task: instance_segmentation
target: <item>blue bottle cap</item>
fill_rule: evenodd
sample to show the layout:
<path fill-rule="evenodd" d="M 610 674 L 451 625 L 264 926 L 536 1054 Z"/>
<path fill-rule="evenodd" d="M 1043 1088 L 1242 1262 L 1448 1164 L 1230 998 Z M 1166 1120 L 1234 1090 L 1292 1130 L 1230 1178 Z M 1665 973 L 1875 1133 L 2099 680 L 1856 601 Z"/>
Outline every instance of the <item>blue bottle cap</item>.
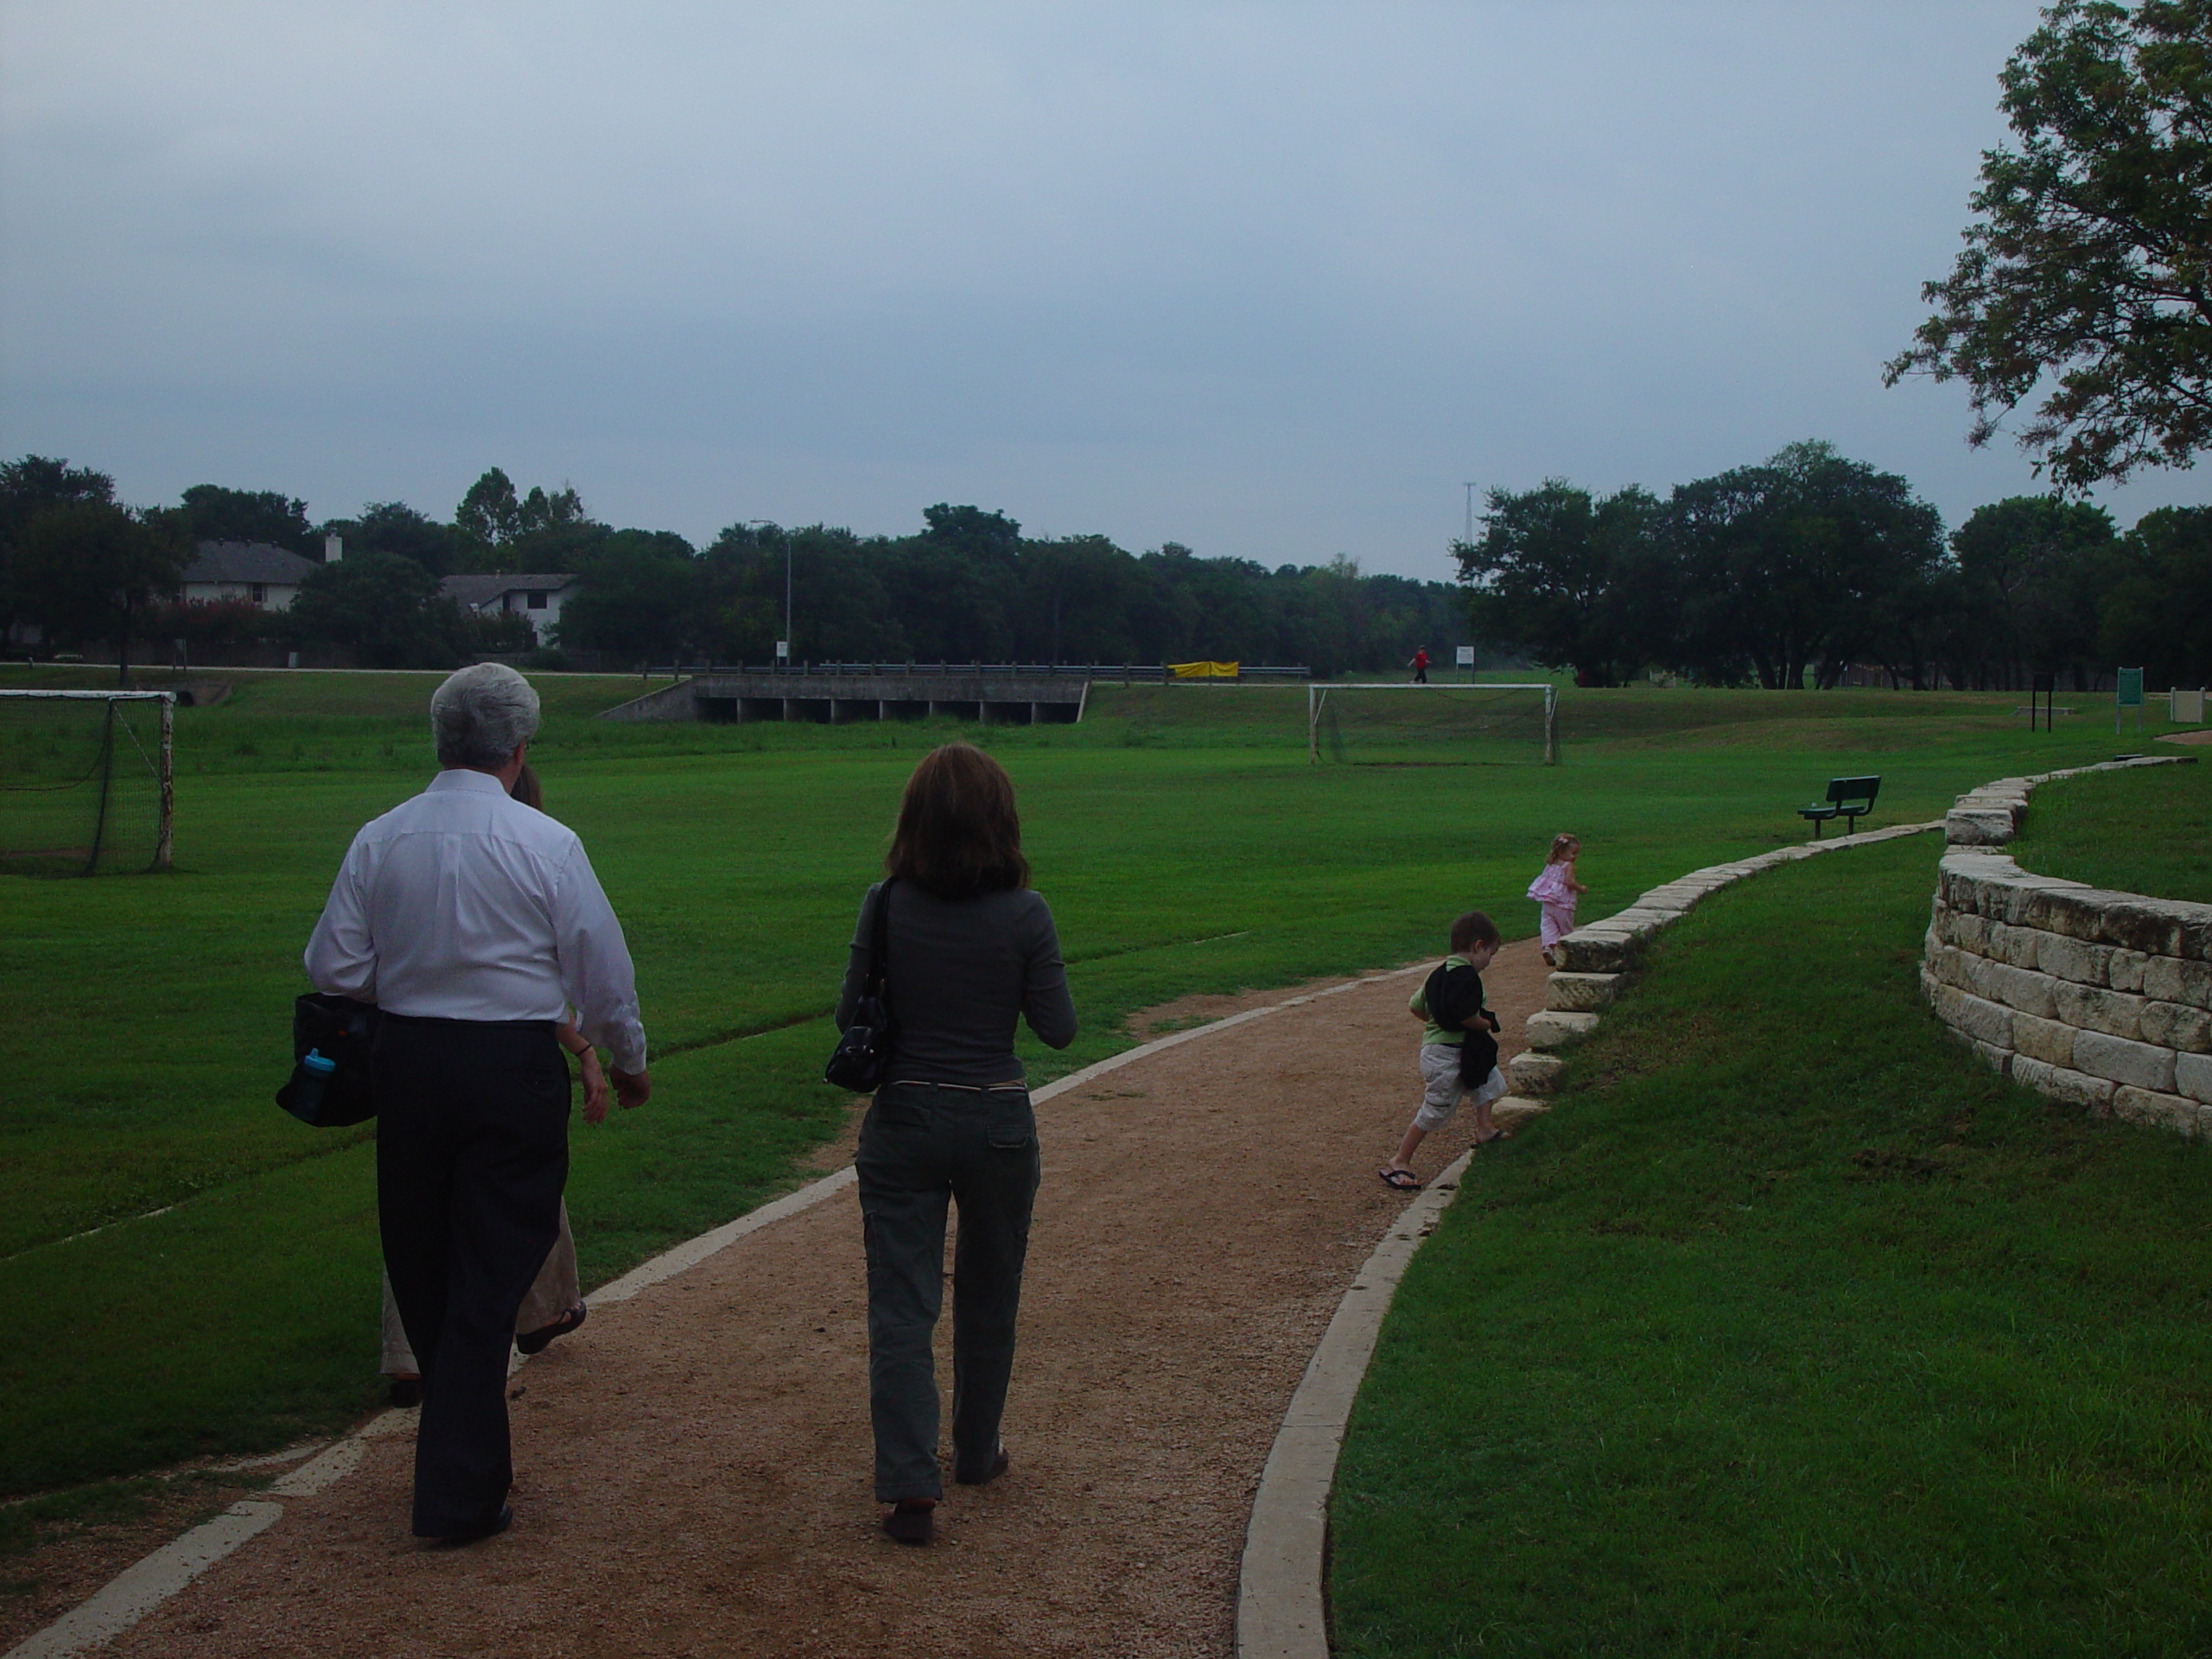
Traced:
<path fill-rule="evenodd" d="M 310 1071 L 327 1077 L 334 1073 L 337 1069 L 337 1062 L 321 1055 L 318 1051 L 311 1049 L 300 1063 Z"/>

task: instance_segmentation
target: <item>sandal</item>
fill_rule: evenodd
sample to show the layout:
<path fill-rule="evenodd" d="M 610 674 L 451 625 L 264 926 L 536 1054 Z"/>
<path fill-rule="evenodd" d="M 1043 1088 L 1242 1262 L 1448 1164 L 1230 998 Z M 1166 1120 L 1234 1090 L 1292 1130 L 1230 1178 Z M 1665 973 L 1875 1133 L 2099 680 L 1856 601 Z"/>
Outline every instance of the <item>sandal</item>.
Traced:
<path fill-rule="evenodd" d="M 1420 1190 L 1423 1184 L 1411 1171 L 1385 1166 L 1377 1170 L 1378 1175 L 1386 1185 L 1396 1191 L 1406 1192 Z"/>

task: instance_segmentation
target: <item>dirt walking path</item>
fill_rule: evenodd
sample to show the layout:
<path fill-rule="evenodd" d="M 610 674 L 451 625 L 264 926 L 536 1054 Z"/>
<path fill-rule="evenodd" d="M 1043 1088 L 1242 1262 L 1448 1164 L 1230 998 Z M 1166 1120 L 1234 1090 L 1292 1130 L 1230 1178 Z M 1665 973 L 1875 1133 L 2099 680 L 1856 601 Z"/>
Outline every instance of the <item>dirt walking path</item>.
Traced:
<path fill-rule="evenodd" d="M 903 1548 L 880 1535 L 870 1493 L 861 1226 L 850 1187 L 624 1303 L 608 1306 L 513 1379 L 517 1523 L 507 1535 L 462 1550 L 425 1549 L 405 1534 L 410 1434 L 374 1440 L 359 1471 L 316 1497 L 287 1503 L 283 1519 L 103 1651 L 144 1656 L 1228 1656 L 1249 1502 L 1286 1406 L 1344 1287 L 1405 1200 L 1376 1179 L 1418 1099 L 1409 976 L 1390 976 L 1142 1058 L 1039 1107 L 1045 1162 L 1006 1431 L 1012 1474 L 983 1490 L 950 1487 L 934 1547 Z M 1533 942 L 1509 947 L 1485 977 L 1512 1052 L 1545 974 Z M 1419 1161 L 1432 1174 L 1466 1144 L 1465 1110 Z"/>

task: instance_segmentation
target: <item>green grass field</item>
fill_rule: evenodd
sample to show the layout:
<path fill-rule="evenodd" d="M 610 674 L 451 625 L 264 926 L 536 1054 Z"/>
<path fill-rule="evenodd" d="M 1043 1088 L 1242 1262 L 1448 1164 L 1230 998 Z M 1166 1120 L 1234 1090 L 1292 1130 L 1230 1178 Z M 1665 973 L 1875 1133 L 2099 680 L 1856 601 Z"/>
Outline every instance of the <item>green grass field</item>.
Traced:
<path fill-rule="evenodd" d="M 347 1421 L 374 1400 L 376 1251 L 368 1132 L 310 1133 L 275 1108 L 302 946 L 349 836 L 427 778 L 427 676 L 233 674 L 227 702 L 179 712 L 176 873 L 65 881 L 0 875 L 0 981 L 16 1064 L 0 1109 L 0 1310 L 15 1338 L 1 1357 L 0 1493 L 50 1490 L 206 1452 L 257 1449 Z M 2005 698 L 1638 690 L 1565 694 L 1565 765 L 1544 769 L 1525 741 L 1474 746 L 1464 765 L 1433 766 L 1433 734 L 1363 730 L 1341 766 L 1306 764 L 1303 691 L 1100 687 L 1083 727 L 977 730 L 1016 776 L 1037 881 L 1058 915 L 1085 1033 L 1066 1055 L 1027 1054 L 1040 1079 L 1124 1046 L 1129 1013 L 1190 991 L 1232 991 L 1406 961 L 1433 949 L 1445 918 L 1471 902 L 1493 907 L 1512 936 L 1533 931 L 1522 891 L 1555 830 L 1582 833 L 1592 916 L 1684 869 L 1800 837 L 1791 808 L 1838 772 L 1882 772 L 1880 824 L 1938 815 L 1955 793 L 1993 776 L 2108 753 L 2096 727 L 2030 736 Z M 655 1054 L 653 1104 L 594 1131 L 578 1125 L 570 1200 L 588 1280 L 595 1282 L 791 1184 L 794 1160 L 837 1124 L 843 1103 L 817 1080 L 853 908 L 875 870 L 906 772 L 950 727 L 620 726 L 590 716 L 641 689 L 638 680 L 545 677 L 546 722 L 535 753 L 552 811 L 581 831 L 630 934 Z"/>
<path fill-rule="evenodd" d="M 2057 1107 L 1983 1069 L 1923 1011 L 1915 983 L 1937 844 L 1913 838 L 1785 868 L 1715 896 L 1660 940 L 1645 976 L 1579 1053 L 1552 1112 L 1474 1163 L 1455 1204 L 1403 1282 L 1356 1410 L 1332 1504 L 1332 1603 L 1344 1655 L 2198 1655 L 2212 1649 L 2212 1244 L 2202 1218 L 2212 1147 Z M 2034 868 L 2072 861 L 2085 877 L 2165 886 L 2158 849 L 2201 834 L 2204 768 L 2162 769 L 2082 779 L 2037 797 Z"/>

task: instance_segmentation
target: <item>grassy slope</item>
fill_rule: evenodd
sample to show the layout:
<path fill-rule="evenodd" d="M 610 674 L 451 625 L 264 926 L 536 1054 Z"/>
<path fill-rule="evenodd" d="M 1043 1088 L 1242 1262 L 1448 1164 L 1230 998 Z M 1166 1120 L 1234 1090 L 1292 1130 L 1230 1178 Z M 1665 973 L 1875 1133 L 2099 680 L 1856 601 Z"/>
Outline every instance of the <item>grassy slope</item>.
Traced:
<path fill-rule="evenodd" d="M 0 1427 L 0 1490 L 22 1491 L 207 1450 L 257 1446 L 358 1410 L 372 1388 L 374 1254 L 365 1132 L 310 1135 L 272 1107 L 300 948 L 353 828 L 420 785 L 423 677 L 243 676 L 228 703 L 180 713 L 179 874 L 80 882 L 0 879 L 10 925 L 0 940 L 0 988 L 16 1039 L 16 1072 L 0 1110 L 0 1307 L 15 1335 L 0 1370 L 17 1408 Z M 1593 915 L 1685 868 L 1796 837 L 1789 807 L 1832 772 L 1885 771 L 1884 822 L 1936 813 L 1955 791 L 2054 749 L 1971 699 L 1806 698 L 1791 726 L 1758 696 L 1622 692 L 1569 702 L 1569 765 L 1306 768 L 1300 750 L 1301 694 L 1259 692 L 1247 703 L 1103 690 L 1084 728 L 985 732 L 1018 777 L 1038 879 L 1058 915 L 1086 1033 L 1067 1056 L 1028 1055 L 1039 1077 L 1122 1046 L 1127 1013 L 1191 990 L 1230 990 L 1403 960 L 1432 948 L 1439 920 L 1470 901 L 1491 906 L 1513 934 L 1533 922 L 1518 895 L 1556 829 L 1582 830 Z M 815 1080 L 849 921 L 912 760 L 943 728 L 621 728 L 588 716 L 636 681 L 549 680 L 541 763 L 553 810 L 582 831 L 631 934 L 658 1058 L 652 1108 L 577 1136 L 572 1203 L 588 1278 L 601 1281 L 662 1245 L 739 1211 L 788 1179 L 791 1154 L 830 1129 L 841 1101 Z"/>
<path fill-rule="evenodd" d="M 1405 1282 L 1357 1407 L 1333 1504 L 1332 1610 L 1344 1654 L 2173 1654 L 2204 1652 L 2212 1620 L 2212 1326 L 2204 1319 L 2212 1257 L 2202 1202 L 2212 1149 L 2062 1109 L 1978 1068 L 1918 1006 L 1914 981 L 1936 846 L 1915 839 L 1788 868 L 1713 898 L 1662 940 L 1646 978 L 1576 1059 L 1568 1091 L 1499 1157 L 1485 1156 Z"/>
<path fill-rule="evenodd" d="M 2025 868 L 2106 888 L 2212 904 L 2212 764 L 2201 764 L 2094 774 L 2044 785 L 2036 791 L 2020 836 L 2010 849 Z"/>

